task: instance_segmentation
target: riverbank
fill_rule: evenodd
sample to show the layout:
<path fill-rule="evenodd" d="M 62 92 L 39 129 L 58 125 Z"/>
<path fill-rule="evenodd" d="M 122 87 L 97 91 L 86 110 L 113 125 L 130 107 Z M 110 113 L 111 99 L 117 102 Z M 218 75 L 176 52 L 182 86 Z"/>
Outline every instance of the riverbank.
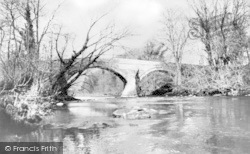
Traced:
<path fill-rule="evenodd" d="M 225 89 L 212 89 L 198 90 L 182 88 L 178 88 L 180 89 L 174 89 L 170 92 L 165 93 L 164 96 L 177 96 L 181 97 L 182 96 L 202 96 L 200 97 L 209 96 L 250 96 L 250 89 L 235 89 L 231 88 Z"/>
<path fill-rule="evenodd" d="M 37 94 L 31 89 L 25 93 L 7 92 L 2 93 L 0 96 L 0 107 L 5 110 L 6 113 L 11 116 L 12 119 L 16 121 L 25 123 L 29 125 L 37 125 L 41 122 L 43 118 L 51 114 L 55 108 L 57 103 L 61 102 L 59 101 L 58 101 L 51 97 L 42 97 Z"/>

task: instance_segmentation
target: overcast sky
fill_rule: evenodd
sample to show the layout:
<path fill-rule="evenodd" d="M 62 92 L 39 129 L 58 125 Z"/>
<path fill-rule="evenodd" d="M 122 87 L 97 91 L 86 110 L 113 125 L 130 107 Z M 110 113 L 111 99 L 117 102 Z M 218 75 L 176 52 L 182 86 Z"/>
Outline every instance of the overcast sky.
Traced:
<path fill-rule="evenodd" d="M 77 48 L 80 47 L 81 43 L 84 39 L 86 30 L 90 24 L 92 20 L 107 12 L 110 12 L 108 16 L 96 27 L 96 31 L 100 30 L 106 24 L 113 22 L 121 29 L 125 27 L 129 27 L 130 31 L 135 35 L 124 42 L 125 45 L 131 48 L 142 48 L 146 42 L 155 37 L 155 35 L 159 34 L 160 22 L 162 15 L 165 10 L 170 8 L 178 10 L 186 16 L 190 16 L 191 10 L 190 12 L 189 6 L 187 0 L 122 0 L 64 0 L 63 4 L 57 14 L 56 22 L 63 25 L 64 31 L 71 33 L 76 35 L 75 47 Z M 189 63 L 194 61 L 194 56 L 199 61 L 200 53 L 193 52 L 198 49 L 190 48 L 186 49 L 190 52 L 186 55 L 192 54 L 192 57 L 188 56 L 184 56 L 184 62 Z M 48 6 L 51 11 L 63 0 L 55 0 L 51 1 L 47 0 Z M 118 51 L 115 52 L 110 52 L 111 55 Z"/>

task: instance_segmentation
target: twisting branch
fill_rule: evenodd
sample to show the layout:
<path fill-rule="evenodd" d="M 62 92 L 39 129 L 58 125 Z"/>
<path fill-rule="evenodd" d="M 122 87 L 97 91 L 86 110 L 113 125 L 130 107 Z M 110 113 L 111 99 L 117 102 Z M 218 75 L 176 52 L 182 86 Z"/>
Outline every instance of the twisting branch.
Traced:
<path fill-rule="evenodd" d="M 60 26 L 59 31 L 56 36 L 55 43 L 56 41 L 55 45 L 56 43 L 56 48 L 55 49 L 58 57 L 61 63 L 64 65 L 65 63 L 63 59 L 63 55 L 66 49 L 66 47 L 63 49 L 61 55 L 60 53 L 58 45 L 59 38 L 61 34 L 61 32 L 62 26 L 61 28 Z M 69 40 L 66 40 L 66 45 L 68 41 Z"/>
<path fill-rule="evenodd" d="M 99 58 L 108 51 L 115 47 L 115 44 L 122 39 L 128 36 L 129 35 L 127 31 L 126 31 L 119 33 L 115 33 L 114 30 L 115 26 L 113 25 L 109 25 L 103 30 L 99 32 L 99 35 L 91 35 L 91 33 L 97 23 L 104 18 L 107 14 L 105 14 L 95 20 L 90 26 L 87 31 L 86 37 L 80 50 L 77 51 L 73 50 L 73 54 L 71 56 L 67 61 L 63 60 L 63 57 L 60 55 L 58 50 L 57 49 L 57 54 L 61 62 L 63 61 L 64 65 L 60 72 L 56 75 L 56 79 L 52 87 L 53 91 L 60 91 L 65 94 L 67 92 L 65 92 L 87 69 L 91 68 L 92 64 L 93 66 Z M 65 77 L 66 75 L 68 80 L 69 78 L 68 82 L 63 85 L 59 83 L 61 79 Z"/>

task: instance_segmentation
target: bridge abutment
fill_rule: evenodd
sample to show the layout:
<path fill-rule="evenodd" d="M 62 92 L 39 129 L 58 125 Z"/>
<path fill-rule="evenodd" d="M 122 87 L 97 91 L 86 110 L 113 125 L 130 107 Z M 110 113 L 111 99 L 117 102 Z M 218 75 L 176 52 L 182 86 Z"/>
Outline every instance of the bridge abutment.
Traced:
<path fill-rule="evenodd" d="M 133 75 L 135 76 L 131 76 L 127 78 L 127 84 L 126 84 L 121 96 L 122 97 L 137 97 L 136 85 L 135 74 Z"/>

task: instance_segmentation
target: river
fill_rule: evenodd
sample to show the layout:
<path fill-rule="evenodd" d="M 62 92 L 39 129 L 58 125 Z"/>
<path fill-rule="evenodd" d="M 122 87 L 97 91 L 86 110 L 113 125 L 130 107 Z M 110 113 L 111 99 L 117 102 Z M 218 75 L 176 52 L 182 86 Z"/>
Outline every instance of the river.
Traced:
<path fill-rule="evenodd" d="M 188 97 L 180 98 L 176 97 L 168 98 L 162 98 L 129 98 L 113 99 L 115 98 L 73 102 L 69 103 L 68 108 L 55 111 L 55 113 L 44 120 L 49 124 L 42 127 L 30 127 L 16 122 L 10 119 L 11 118 L 0 109 L 0 141 L 44 142 L 55 141 L 62 141 L 64 144 L 64 154 L 80 154 L 84 153 L 97 154 L 144 154 L 148 153 L 159 154 L 177 153 L 204 154 L 212 154 L 223 153 L 228 154 L 233 153 L 237 154 L 250 153 L 250 97 Z M 150 119 L 136 120 L 129 120 L 112 117 L 112 113 L 118 108 L 123 107 L 132 107 L 139 106 L 157 110 L 159 112 Z M 90 129 L 86 129 L 86 125 L 95 123 L 104 123 L 109 125 L 102 128 L 98 127 Z"/>

